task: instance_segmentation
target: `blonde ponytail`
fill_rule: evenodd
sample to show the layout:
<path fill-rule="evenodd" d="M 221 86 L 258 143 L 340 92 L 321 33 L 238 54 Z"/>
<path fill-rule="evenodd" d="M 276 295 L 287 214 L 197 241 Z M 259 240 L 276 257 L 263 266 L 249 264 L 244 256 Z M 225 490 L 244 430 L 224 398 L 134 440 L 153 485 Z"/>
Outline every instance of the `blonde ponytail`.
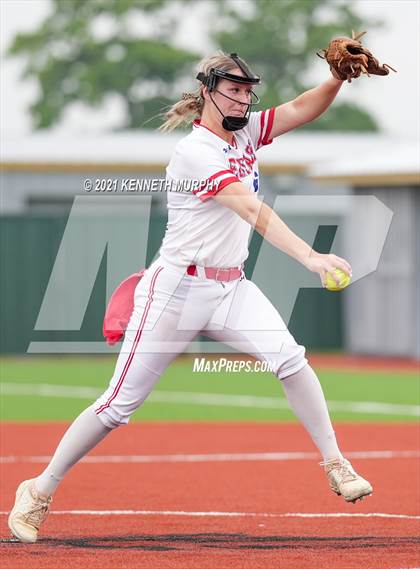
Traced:
<path fill-rule="evenodd" d="M 201 95 L 201 88 L 195 92 L 186 92 L 182 94 L 182 99 L 173 105 L 165 115 L 166 121 L 159 128 L 160 131 L 165 132 L 169 132 L 175 129 L 185 123 L 186 124 L 193 122 L 194 119 L 201 117 L 202 112 L 204 105 L 204 100 Z"/>

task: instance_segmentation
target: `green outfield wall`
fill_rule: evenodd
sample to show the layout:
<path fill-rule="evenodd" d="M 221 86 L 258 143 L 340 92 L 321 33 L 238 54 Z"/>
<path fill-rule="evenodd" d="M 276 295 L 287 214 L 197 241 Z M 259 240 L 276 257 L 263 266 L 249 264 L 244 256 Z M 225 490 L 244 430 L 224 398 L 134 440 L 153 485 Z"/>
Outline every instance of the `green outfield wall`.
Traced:
<path fill-rule="evenodd" d="M 80 330 L 35 331 L 34 328 L 67 222 L 67 216 L 4 216 L 0 218 L 0 353 L 26 353 L 30 341 L 97 341 L 102 339 L 102 320 L 106 303 L 106 283 L 107 257 L 103 256 Z M 330 293 L 321 289 L 301 289 L 298 294 L 289 325 L 298 342 L 314 349 L 340 349 L 343 345 L 342 295 Z M 152 210 L 152 216 L 150 220 L 146 262 L 150 263 L 157 252 L 165 229 L 166 217 Z M 335 226 L 320 226 L 313 245 L 320 251 L 328 251 L 334 236 Z M 261 237 L 255 234 L 251 240 L 250 255 L 245 268 L 247 276 L 251 278 L 261 244 Z M 139 268 L 133 265 L 132 272 Z"/>

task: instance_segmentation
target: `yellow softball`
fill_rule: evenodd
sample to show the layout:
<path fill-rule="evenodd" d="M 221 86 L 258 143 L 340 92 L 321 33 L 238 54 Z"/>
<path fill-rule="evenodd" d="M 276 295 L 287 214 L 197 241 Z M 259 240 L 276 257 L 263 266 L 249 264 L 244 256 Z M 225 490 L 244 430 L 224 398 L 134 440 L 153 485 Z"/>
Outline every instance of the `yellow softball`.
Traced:
<path fill-rule="evenodd" d="M 351 278 L 345 273 L 340 269 L 335 269 L 334 274 L 339 277 L 339 285 L 335 280 L 332 272 L 327 272 L 326 277 L 326 288 L 330 291 L 339 291 L 345 288 L 350 284 Z"/>

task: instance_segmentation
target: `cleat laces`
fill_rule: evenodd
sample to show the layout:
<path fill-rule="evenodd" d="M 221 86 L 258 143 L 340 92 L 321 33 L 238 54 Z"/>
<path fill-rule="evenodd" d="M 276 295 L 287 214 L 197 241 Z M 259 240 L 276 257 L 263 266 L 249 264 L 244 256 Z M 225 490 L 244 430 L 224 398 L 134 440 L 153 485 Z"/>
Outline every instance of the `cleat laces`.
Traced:
<path fill-rule="evenodd" d="M 348 461 L 345 459 L 342 461 L 338 460 L 326 461 L 320 462 L 319 465 L 326 467 L 327 474 L 333 470 L 337 470 L 339 475 L 342 477 L 345 482 L 357 479 L 357 475 L 353 469 Z"/>
<path fill-rule="evenodd" d="M 341 478 L 343 483 L 349 482 L 355 480 L 358 478 L 356 474 L 350 466 L 344 462 L 340 462 L 338 470 L 338 473 Z"/>
<path fill-rule="evenodd" d="M 26 523 L 38 529 L 43 521 L 45 520 L 48 514 L 49 509 L 49 505 L 52 499 L 48 499 L 48 500 L 41 503 L 35 506 L 30 510 L 22 514 L 22 516 Z"/>

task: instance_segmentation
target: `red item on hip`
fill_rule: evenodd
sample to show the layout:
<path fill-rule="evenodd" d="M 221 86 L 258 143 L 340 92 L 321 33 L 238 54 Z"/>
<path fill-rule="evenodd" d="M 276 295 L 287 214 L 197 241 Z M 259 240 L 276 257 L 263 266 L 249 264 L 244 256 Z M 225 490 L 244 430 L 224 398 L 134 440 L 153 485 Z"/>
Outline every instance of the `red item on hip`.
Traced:
<path fill-rule="evenodd" d="M 134 308 L 134 292 L 137 285 L 140 280 L 144 275 L 145 269 L 131 275 L 119 284 L 113 293 L 109 301 L 105 314 L 103 324 L 103 334 L 108 345 L 112 345 L 119 341 L 123 336 Z"/>

